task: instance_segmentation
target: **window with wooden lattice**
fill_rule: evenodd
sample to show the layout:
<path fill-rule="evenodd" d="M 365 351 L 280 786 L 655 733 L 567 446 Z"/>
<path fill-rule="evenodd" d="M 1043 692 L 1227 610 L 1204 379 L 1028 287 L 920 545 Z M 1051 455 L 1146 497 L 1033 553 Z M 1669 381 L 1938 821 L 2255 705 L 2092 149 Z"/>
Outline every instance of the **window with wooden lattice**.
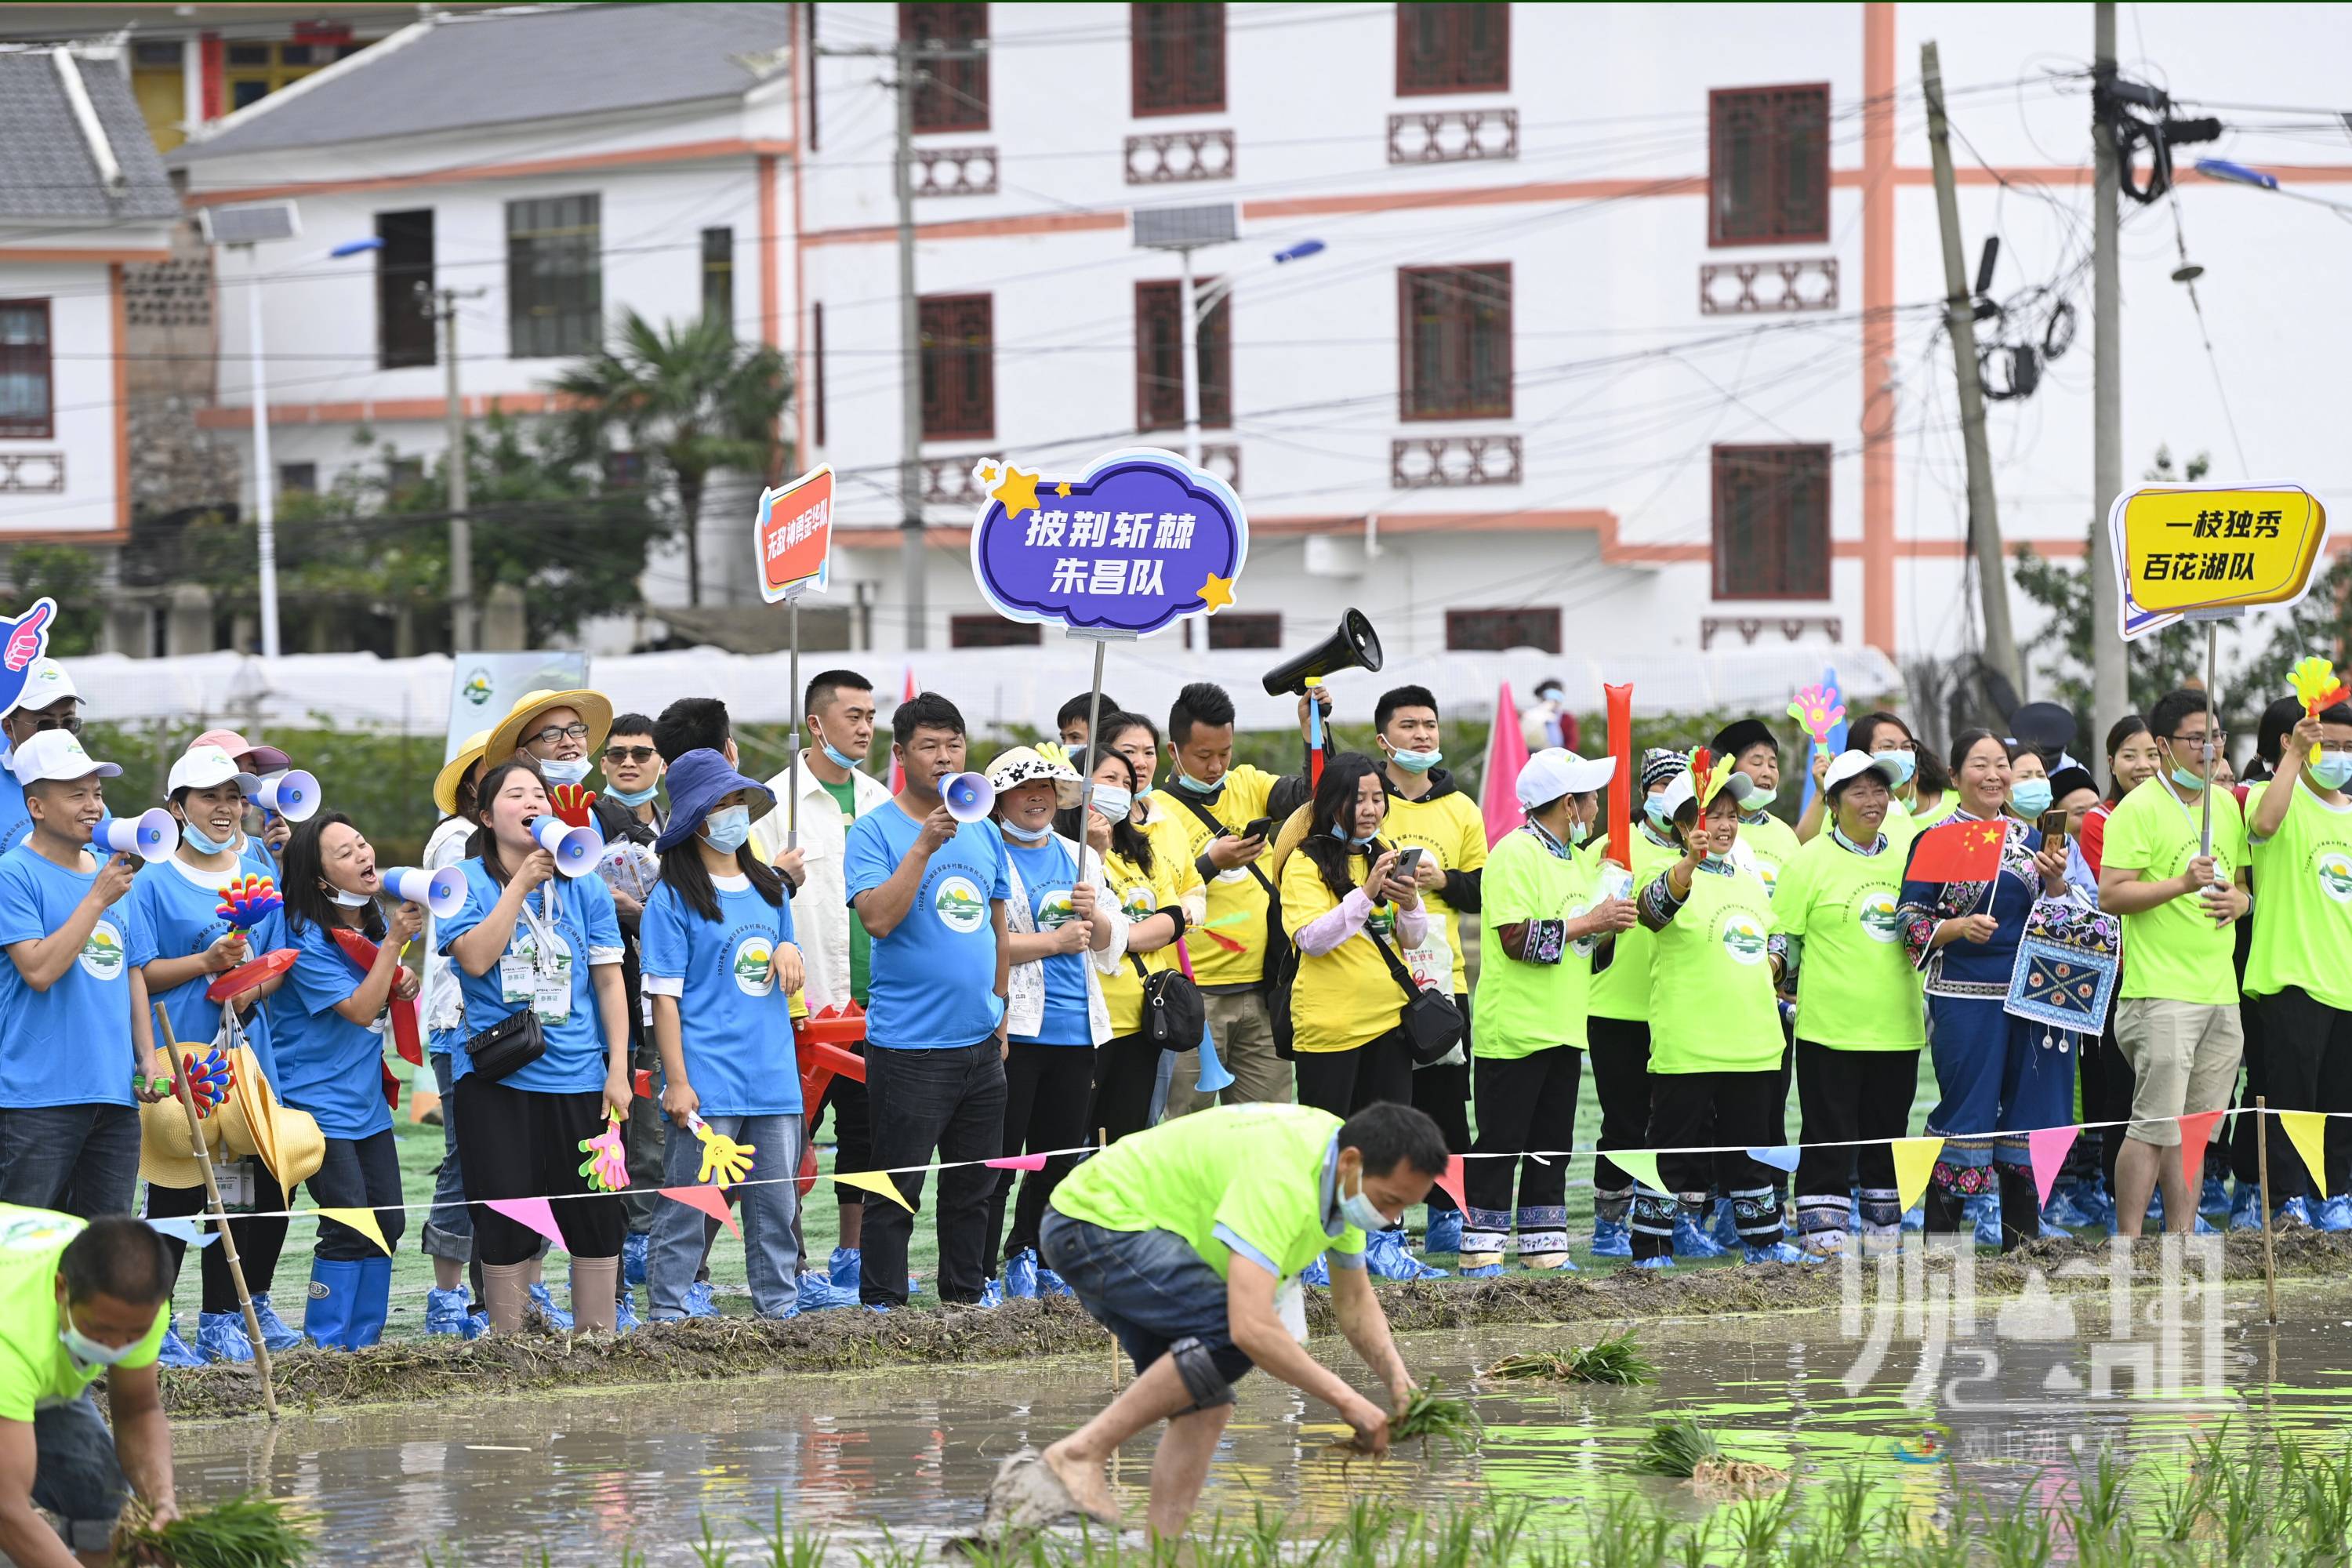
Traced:
<path fill-rule="evenodd" d="M 923 59 L 918 63 L 921 78 L 913 108 L 914 129 L 919 132 L 982 131 L 990 127 L 990 75 L 984 47 L 988 36 L 988 6 L 984 4 L 902 4 L 898 6 L 898 37 L 930 47 L 973 52 L 968 58 Z"/>
<path fill-rule="evenodd" d="M 1130 7 L 1131 113 L 1138 118 L 1174 113 L 1223 110 L 1225 107 L 1225 5 L 1219 3 L 1192 4 L 1132 4 Z"/>
<path fill-rule="evenodd" d="M 1504 91 L 1509 89 L 1510 5 L 1507 4 L 1400 4 L 1395 6 L 1396 23 L 1395 90 L 1399 97 L 1478 91 Z"/>
<path fill-rule="evenodd" d="M 49 300 L 0 300 L 0 437 L 49 438 L 55 434 Z"/>
<path fill-rule="evenodd" d="M 1277 649 L 1281 647 L 1282 616 L 1277 612 L 1243 613 L 1224 611 L 1202 618 L 1207 628 L 1207 645 L 1210 649 Z"/>
<path fill-rule="evenodd" d="M 1171 280 L 1139 281 L 1136 287 L 1136 394 L 1138 430 L 1181 430 L 1183 425 L 1181 284 Z M 1230 294 L 1219 299 L 1202 322 L 1197 343 L 1197 364 L 1200 380 L 1200 423 L 1205 428 L 1228 428 L 1232 423 L 1231 376 L 1232 373 Z M 1206 288 L 1213 279 L 1196 279 L 1196 289 Z"/>
<path fill-rule="evenodd" d="M 926 439 L 992 438 L 994 435 L 993 396 L 992 295 L 929 296 L 919 300 L 921 371 L 922 433 Z"/>
<path fill-rule="evenodd" d="M 1446 613 L 1446 648 L 1462 651 L 1500 651 L 1529 647 L 1557 655 L 1561 649 L 1561 611 L 1557 607 L 1528 607 L 1483 609 L 1449 609 Z"/>
<path fill-rule="evenodd" d="M 1718 446 L 1713 448 L 1712 523 L 1713 596 L 1718 600 L 1827 599 L 1831 592 L 1830 445 Z"/>
<path fill-rule="evenodd" d="M 1512 271 L 1508 262 L 1465 267 L 1404 268 L 1399 271 L 1400 302 L 1401 418 L 1407 420 L 1511 417 L 1513 404 Z"/>
<path fill-rule="evenodd" d="M 1829 224 L 1829 87 L 1822 83 L 1717 90 L 1710 92 L 1709 244 L 1715 247 L 1827 241 Z"/>
<path fill-rule="evenodd" d="M 1042 629 L 1037 624 L 1014 622 L 992 615 L 954 615 L 950 617 L 950 647 L 956 648 L 1042 646 Z"/>

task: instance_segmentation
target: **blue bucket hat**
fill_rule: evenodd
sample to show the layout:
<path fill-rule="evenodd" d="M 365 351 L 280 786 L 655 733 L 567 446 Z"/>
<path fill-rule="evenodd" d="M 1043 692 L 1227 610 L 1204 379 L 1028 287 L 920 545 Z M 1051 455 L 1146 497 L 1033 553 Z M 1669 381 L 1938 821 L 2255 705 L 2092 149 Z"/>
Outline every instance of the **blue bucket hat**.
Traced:
<path fill-rule="evenodd" d="M 672 805 L 672 815 L 667 826 L 656 840 L 656 849 L 667 850 L 684 843 L 699 832 L 703 821 L 719 801 L 735 791 L 748 790 L 756 796 L 752 810 L 754 821 L 774 808 L 776 796 L 763 784 L 736 771 L 718 751 L 698 747 L 681 755 L 669 764 L 665 778 Z"/>

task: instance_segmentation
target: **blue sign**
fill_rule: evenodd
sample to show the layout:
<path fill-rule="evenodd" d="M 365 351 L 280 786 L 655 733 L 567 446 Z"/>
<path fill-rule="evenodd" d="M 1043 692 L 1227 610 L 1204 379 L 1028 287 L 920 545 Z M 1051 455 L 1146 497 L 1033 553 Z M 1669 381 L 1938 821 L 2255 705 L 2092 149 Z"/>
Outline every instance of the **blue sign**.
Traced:
<path fill-rule="evenodd" d="M 1009 461 L 982 460 L 973 472 L 987 500 L 971 531 L 974 578 L 999 614 L 1016 621 L 1061 626 L 1078 635 L 1143 636 L 1181 618 L 1229 606 L 1247 553 L 1247 523 L 1240 500 L 1223 481 L 1160 449 L 1135 448 L 1108 455 L 1074 477 L 1026 472 Z"/>
<path fill-rule="evenodd" d="M 58 610 L 54 600 L 44 596 L 22 616 L 12 620 L 0 619 L 0 715 L 16 709 L 35 663 L 45 656 L 49 635 Z"/>

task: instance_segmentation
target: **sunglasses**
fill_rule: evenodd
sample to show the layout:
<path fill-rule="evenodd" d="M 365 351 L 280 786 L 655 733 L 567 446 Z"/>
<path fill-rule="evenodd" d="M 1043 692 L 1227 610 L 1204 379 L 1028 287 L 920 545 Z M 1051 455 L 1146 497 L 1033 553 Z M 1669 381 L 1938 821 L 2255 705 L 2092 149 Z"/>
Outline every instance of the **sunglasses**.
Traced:
<path fill-rule="evenodd" d="M 610 765 L 629 762 L 643 764 L 652 762 L 658 755 L 656 748 L 649 746 L 612 746 L 604 752 L 604 761 Z"/>
<path fill-rule="evenodd" d="M 58 730 L 70 733 L 78 734 L 82 727 L 79 717 L 30 716 L 32 720 L 32 732 Z"/>

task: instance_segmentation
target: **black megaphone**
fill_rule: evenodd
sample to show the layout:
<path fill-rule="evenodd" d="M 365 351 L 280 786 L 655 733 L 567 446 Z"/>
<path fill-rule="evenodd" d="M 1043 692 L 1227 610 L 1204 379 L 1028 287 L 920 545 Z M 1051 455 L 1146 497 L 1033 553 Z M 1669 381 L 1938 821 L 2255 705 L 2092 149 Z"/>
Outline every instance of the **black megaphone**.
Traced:
<path fill-rule="evenodd" d="M 1292 657 L 1265 674 L 1262 682 L 1268 696 L 1305 693 L 1309 680 L 1340 670 L 1358 668 L 1377 673 L 1383 666 L 1381 644 L 1367 616 L 1349 607 L 1333 633 L 1322 642 Z"/>

